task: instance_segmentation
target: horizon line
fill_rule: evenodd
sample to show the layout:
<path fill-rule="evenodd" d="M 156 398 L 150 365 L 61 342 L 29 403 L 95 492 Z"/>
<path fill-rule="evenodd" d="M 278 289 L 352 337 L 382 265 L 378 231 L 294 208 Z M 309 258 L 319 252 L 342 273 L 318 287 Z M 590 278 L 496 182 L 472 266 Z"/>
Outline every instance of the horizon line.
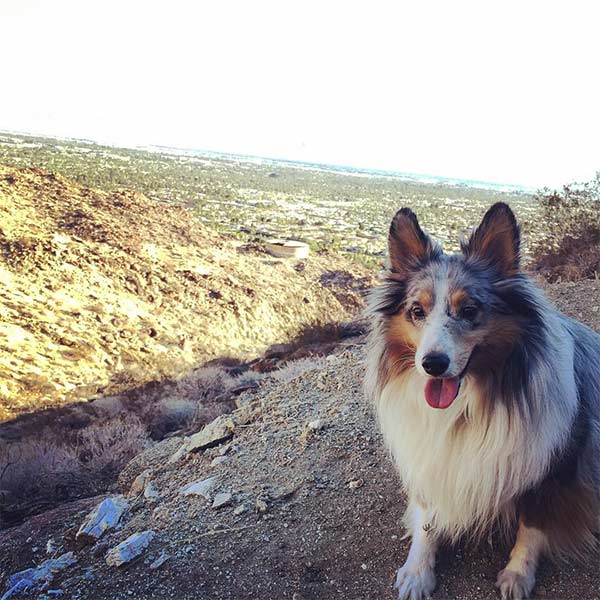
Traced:
<path fill-rule="evenodd" d="M 104 141 L 97 139 L 20 130 L 0 129 L 0 134 L 19 135 L 59 140 L 65 140 L 121 149 L 144 151 L 150 151 L 154 148 L 181 152 L 215 154 L 250 159 L 256 159 L 304 165 L 311 167 L 328 167 L 334 170 L 346 170 L 351 169 L 361 173 L 379 175 L 383 177 L 412 178 L 421 177 L 444 181 L 460 183 L 469 187 L 481 187 L 475 184 L 483 184 L 496 187 L 506 187 L 526 193 L 531 193 L 543 189 L 557 189 L 549 186 L 531 185 L 510 182 L 468 178 L 446 175 L 438 175 L 374 167 L 370 167 L 348 164 L 321 162 L 310 160 L 270 156 L 225 150 L 219 150 L 204 148 L 194 148 L 187 146 L 177 146 L 155 143 L 133 145 Z"/>

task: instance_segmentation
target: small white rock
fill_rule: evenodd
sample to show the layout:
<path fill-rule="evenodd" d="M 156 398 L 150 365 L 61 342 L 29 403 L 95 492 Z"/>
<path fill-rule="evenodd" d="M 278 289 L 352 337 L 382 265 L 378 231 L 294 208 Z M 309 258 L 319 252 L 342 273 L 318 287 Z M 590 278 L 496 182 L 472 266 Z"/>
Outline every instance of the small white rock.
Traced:
<path fill-rule="evenodd" d="M 229 458 L 226 456 L 218 456 L 213 459 L 211 463 L 211 467 L 215 467 L 221 464 L 225 463 L 229 461 Z"/>
<path fill-rule="evenodd" d="M 152 481 L 146 483 L 144 490 L 144 497 L 151 502 L 155 502 L 159 500 L 160 496 L 158 491 Z"/>
<path fill-rule="evenodd" d="M 227 492 L 221 492 L 216 494 L 211 508 L 219 509 L 224 507 L 232 503 L 232 494 Z"/>
<path fill-rule="evenodd" d="M 147 531 L 136 533 L 132 535 L 112 549 L 107 552 L 106 559 L 106 563 L 110 566 L 120 566 L 129 562 L 141 554 L 148 546 L 156 534 L 150 530 Z"/>
<path fill-rule="evenodd" d="M 324 425 L 324 421 L 321 419 L 317 419 L 310 421 L 307 425 L 308 429 L 316 431 L 323 429 Z"/>
<path fill-rule="evenodd" d="M 179 493 L 184 496 L 191 495 L 198 495 L 203 497 L 208 500 L 210 500 L 210 492 L 213 487 L 218 479 L 217 475 L 196 482 L 191 484 L 185 488 L 181 489 Z"/>
<path fill-rule="evenodd" d="M 232 419 L 224 415 L 221 415 L 207 425 L 199 432 L 189 437 L 189 441 L 187 451 L 190 452 L 214 446 L 232 437 L 235 427 Z"/>
<path fill-rule="evenodd" d="M 123 496 L 107 497 L 88 515 L 75 536 L 77 540 L 87 538 L 93 540 L 99 539 L 108 529 L 112 528 L 117 524 L 124 512 L 128 509 L 129 505 L 126 499 Z"/>
<path fill-rule="evenodd" d="M 246 512 L 247 510 L 247 508 L 245 504 L 241 504 L 235 508 L 233 512 L 235 514 L 234 515 L 238 516 Z"/>
<path fill-rule="evenodd" d="M 160 555 L 149 565 L 149 569 L 151 570 L 155 570 L 159 568 L 161 566 L 170 558 L 169 554 L 163 551 L 162 551 Z"/>
<path fill-rule="evenodd" d="M 47 559 L 37 567 L 30 568 L 16 573 L 9 576 L 7 581 L 9 589 L 2 597 L 7 598 L 20 592 L 24 591 L 28 588 L 39 584 L 43 582 L 50 582 L 58 572 L 77 562 L 73 552 L 68 552 L 54 559 Z"/>

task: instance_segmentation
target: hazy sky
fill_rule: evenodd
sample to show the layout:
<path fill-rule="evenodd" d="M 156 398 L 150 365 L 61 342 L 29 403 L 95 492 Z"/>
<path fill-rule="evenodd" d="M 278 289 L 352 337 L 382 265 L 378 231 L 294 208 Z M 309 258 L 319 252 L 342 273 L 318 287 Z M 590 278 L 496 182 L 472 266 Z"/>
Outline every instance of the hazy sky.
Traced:
<path fill-rule="evenodd" d="M 88 138 L 125 145 L 159 144 L 219 150 L 530 185 L 553 185 L 592 178 L 600 166 L 600 3 L 595 0 L 444 1 L 321 1 L 131 0 L 0 0 L 1 32 L 0 128 Z"/>

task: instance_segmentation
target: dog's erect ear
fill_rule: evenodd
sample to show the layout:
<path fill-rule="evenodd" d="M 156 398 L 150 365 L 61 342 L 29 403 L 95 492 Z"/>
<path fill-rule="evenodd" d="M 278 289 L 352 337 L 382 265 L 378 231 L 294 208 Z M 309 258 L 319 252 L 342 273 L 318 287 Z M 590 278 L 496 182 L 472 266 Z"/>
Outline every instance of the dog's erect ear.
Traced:
<path fill-rule="evenodd" d="M 396 214 L 391 223 L 388 240 L 390 267 L 392 272 L 405 277 L 413 270 L 426 261 L 430 256 L 433 246 L 430 240 L 420 227 L 416 215 L 408 208 L 402 208 Z"/>
<path fill-rule="evenodd" d="M 520 268 L 520 231 L 514 214 L 507 204 L 500 202 L 495 204 L 486 212 L 480 225 L 472 234 L 468 242 L 462 244 L 463 253 L 468 257 L 480 259 L 492 265 L 504 276 L 510 277 L 518 273 Z"/>

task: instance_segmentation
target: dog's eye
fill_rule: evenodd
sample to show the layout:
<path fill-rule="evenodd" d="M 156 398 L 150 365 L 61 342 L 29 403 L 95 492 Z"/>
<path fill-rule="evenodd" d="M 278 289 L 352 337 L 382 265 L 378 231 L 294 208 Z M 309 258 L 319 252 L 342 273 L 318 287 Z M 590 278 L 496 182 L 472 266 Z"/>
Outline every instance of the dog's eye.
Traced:
<path fill-rule="evenodd" d="M 471 321 L 474 320 L 477 315 L 478 311 L 477 306 L 469 305 L 462 308 L 459 316 L 463 319 Z"/>
<path fill-rule="evenodd" d="M 425 311 L 420 305 L 416 304 L 412 306 L 411 311 L 411 315 L 414 320 L 421 320 L 425 318 Z"/>

